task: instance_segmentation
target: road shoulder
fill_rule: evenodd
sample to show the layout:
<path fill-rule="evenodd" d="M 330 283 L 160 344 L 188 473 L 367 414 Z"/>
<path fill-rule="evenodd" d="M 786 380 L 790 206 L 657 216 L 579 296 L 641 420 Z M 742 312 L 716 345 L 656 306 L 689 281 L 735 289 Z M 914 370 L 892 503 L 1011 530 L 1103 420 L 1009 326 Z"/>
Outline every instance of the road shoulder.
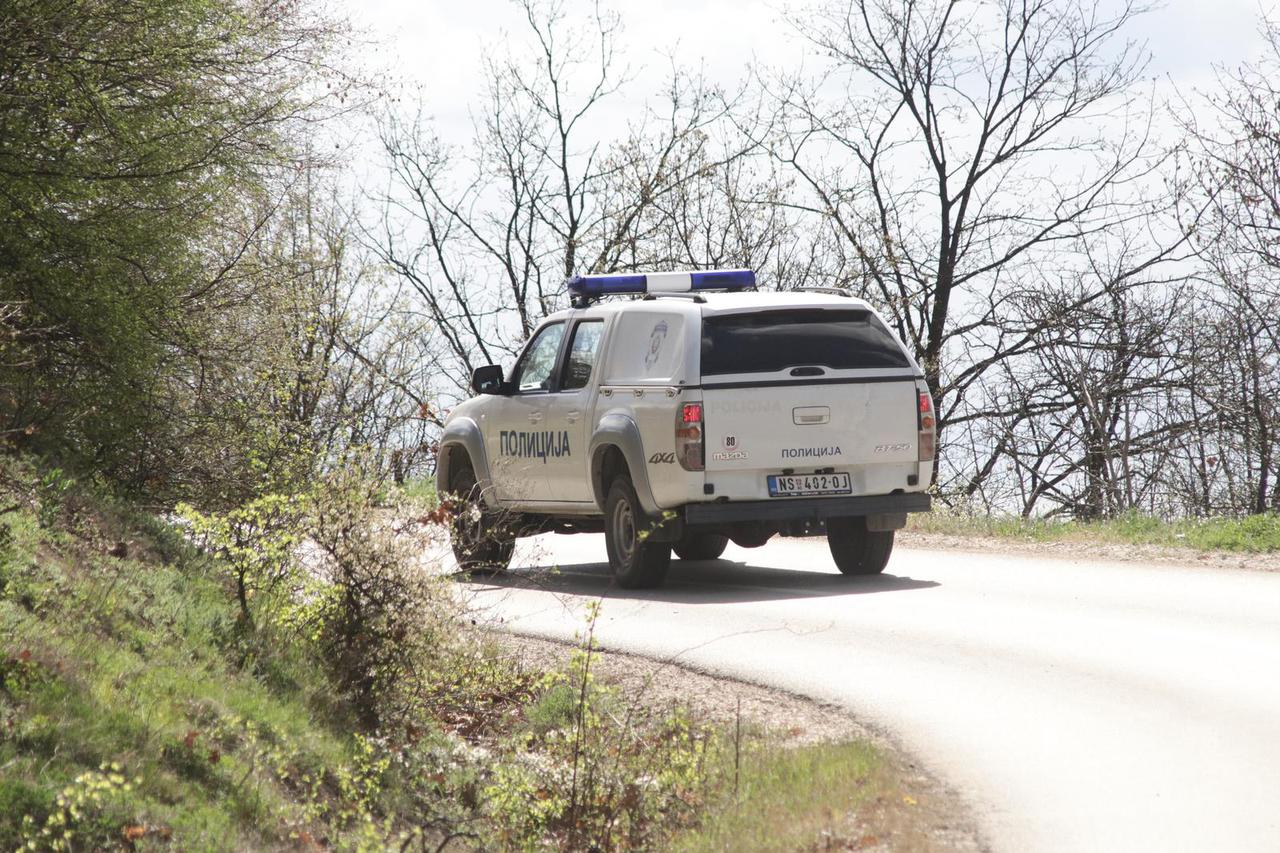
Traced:
<path fill-rule="evenodd" d="M 905 530 L 899 532 L 896 545 L 905 549 L 928 550 L 945 550 L 985 554 L 998 553 L 1053 559 L 1067 558 L 1095 562 L 1119 562 L 1206 569 L 1237 569 L 1268 572 L 1280 572 L 1280 553 L 1254 553 L 1227 551 L 1210 551 L 1145 544 L 1082 541 L 1077 539 L 1062 541 L 1041 541 L 992 536 L 954 534 Z"/>

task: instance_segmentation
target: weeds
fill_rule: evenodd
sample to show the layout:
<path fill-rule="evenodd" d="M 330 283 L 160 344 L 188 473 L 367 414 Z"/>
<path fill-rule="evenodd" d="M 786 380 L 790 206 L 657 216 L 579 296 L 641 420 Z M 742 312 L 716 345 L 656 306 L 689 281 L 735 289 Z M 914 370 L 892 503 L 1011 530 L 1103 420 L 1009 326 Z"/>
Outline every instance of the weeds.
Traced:
<path fill-rule="evenodd" d="M 51 468 L 42 475 L 39 481 L 37 491 L 38 521 L 41 528 L 51 528 L 55 526 L 62 511 L 67 494 L 76 484 L 61 468 Z"/>
<path fill-rule="evenodd" d="M 713 757 L 720 765 L 712 771 L 723 778 L 740 772 L 740 786 L 730 798 L 731 787 L 720 786 L 721 799 L 710 803 L 703 823 L 671 840 L 670 849 L 682 851 L 783 851 L 817 849 L 846 849 L 844 844 L 820 848 L 821 838 L 837 824 L 883 793 L 884 781 L 878 775 L 879 761 L 873 750 L 863 743 L 817 745 L 781 750 L 765 741 L 753 740 L 742 755 L 740 769 L 727 750 Z"/>
<path fill-rule="evenodd" d="M 23 816 L 20 839 L 21 849 L 33 851 L 56 851 L 103 848 L 130 837 L 129 829 L 112 810 L 122 794 L 127 794 L 141 779 L 127 780 L 119 763 L 102 764 L 97 771 L 84 771 L 58 793 L 52 810 L 41 821 L 29 814 Z M 134 832 L 132 838 L 140 837 Z"/>
<path fill-rule="evenodd" d="M 179 504 L 176 511 L 188 524 L 195 544 L 215 558 L 215 564 L 227 573 L 234 584 L 240 620 L 250 631 L 256 627 L 255 611 L 260 611 L 269 623 L 288 621 L 292 609 L 298 601 L 305 600 L 308 577 L 298 564 L 296 553 L 303 536 L 303 523 L 308 509 L 306 496 L 267 494 L 227 513 L 205 515 L 189 504 Z"/>
<path fill-rule="evenodd" d="M 546 846 L 574 849 L 643 849 L 655 845 L 673 829 L 690 823 L 704 801 L 708 753 L 719 740 L 714 728 L 698 722 L 685 710 L 677 707 L 659 713 L 643 704 L 643 697 L 626 697 L 596 681 L 591 668 L 598 653 L 593 642 L 598 603 L 587 609 L 585 631 L 564 672 L 548 673 L 537 686 L 523 730 L 504 746 L 512 760 L 501 763 L 491 785 L 484 791 L 503 830 L 502 843 L 524 849 Z"/>

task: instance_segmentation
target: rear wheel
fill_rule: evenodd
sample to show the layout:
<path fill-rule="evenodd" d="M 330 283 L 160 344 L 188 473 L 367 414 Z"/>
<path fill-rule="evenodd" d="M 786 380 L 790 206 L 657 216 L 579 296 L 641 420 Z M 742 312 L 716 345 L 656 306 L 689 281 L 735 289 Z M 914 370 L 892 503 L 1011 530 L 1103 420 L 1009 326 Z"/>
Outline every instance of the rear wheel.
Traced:
<path fill-rule="evenodd" d="M 450 477 L 450 491 L 458 502 L 451 526 L 451 545 L 460 569 L 476 574 L 501 572 L 508 567 L 514 550 L 515 538 L 513 533 L 498 523 L 492 512 L 486 509 L 470 461 L 459 462 Z"/>
<path fill-rule="evenodd" d="M 848 575 L 874 575 L 884 571 L 893 548 L 894 531 L 867 531 L 864 517 L 828 519 L 827 526 L 828 545 L 835 562 L 841 573 Z"/>
<path fill-rule="evenodd" d="M 648 534 L 654 525 L 644 512 L 628 476 L 617 476 L 611 483 L 605 505 L 606 525 L 606 544 L 609 562 L 618 583 L 621 587 L 631 589 L 656 587 L 662 584 L 670 562 L 671 548 L 670 543 L 650 541 Z"/>
<path fill-rule="evenodd" d="M 710 533 L 687 535 L 674 545 L 673 549 L 676 556 L 683 560 L 713 560 L 719 558 L 723 553 L 728 543 L 728 537 L 723 535 Z"/>

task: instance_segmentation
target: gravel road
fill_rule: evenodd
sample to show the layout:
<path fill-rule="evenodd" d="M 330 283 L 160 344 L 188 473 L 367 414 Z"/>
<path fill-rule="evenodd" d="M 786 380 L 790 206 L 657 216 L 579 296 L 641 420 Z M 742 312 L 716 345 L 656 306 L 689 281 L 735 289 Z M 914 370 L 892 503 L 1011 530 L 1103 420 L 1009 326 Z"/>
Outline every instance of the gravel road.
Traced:
<path fill-rule="evenodd" d="M 637 593 L 612 589 L 601 536 L 541 536 L 522 542 L 510 573 L 468 585 L 468 595 L 484 621 L 514 632 L 564 640 L 582 631 L 587 601 L 604 598 L 595 637 L 605 647 L 664 659 L 834 703 L 897 741 L 970 803 L 987 842 L 997 851 L 1280 851 L 1280 573 L 1083 559 L 1066 547 L 1053 557 L 899 547 L 883 577 L 850 580 L 837 574 L 822 540 L 774 540 L 760 550 L 729 549 L 722 561 L 674 563 L 664 589 Z"/>

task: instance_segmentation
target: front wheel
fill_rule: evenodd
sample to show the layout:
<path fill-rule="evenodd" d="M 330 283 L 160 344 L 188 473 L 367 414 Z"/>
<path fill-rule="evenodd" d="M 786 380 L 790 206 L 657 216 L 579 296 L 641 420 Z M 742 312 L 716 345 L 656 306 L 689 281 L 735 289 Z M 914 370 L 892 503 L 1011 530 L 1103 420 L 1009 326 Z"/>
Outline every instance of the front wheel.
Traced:
<path fill-rule="evenodd" d="M 868 531 L 863 517 L 828 519 L 827 526 L 828 545 L 837 567 L 844 575 L 870 575 L 882 573 L 887 565 L 894 544 L 894 531 Z"/>
<path fill-rule="evenodd" d="M 496 523 L 493 515 L 485 506 L 473 470 L 468 462 L 459 465 L 450 478 L 450 490 L 458 504 L 451 525 L 451 544 L 457 563 L 462 570 L 475 574 L 502 572 L 508 567 L 514 551 L 515 537 L 511 531 Z"/>
<path fill-rule="evenodd" d="M 673 549 L 676 556 L 683 560 L 693 561 L 702 560 L 715 560 L 722 555 L 728 544 L 728 537 L 723 535 L 709 533 L 687 535 L 674 545 Z"/>
<path fill-rule="evenodd" d="M 618 583 L 623 588 L 633 589 L 657 587 L 662 584 L 670 562 L 671 548 L 670 543 L 650 541 L 649 534 L 654 526 L 644 513 L 633 487 L 628 478 L 619 475 L 610 486 L 605 507 L 606 529 L 606 544 L 609 562 Z"/>

